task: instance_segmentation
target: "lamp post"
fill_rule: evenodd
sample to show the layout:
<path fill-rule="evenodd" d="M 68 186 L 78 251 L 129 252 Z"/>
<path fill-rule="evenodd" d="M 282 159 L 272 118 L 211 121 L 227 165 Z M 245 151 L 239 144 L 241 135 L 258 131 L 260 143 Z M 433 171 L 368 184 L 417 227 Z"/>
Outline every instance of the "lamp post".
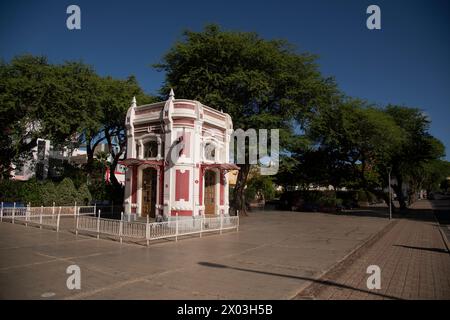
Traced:
<path fill-rule="evenodd" d="M 389 218 L 391 221 L 392 217 L 392 208 L 391 191 L 391 172 L 392 168 L 390 167 L 387 168 L 388 174 L 388 183 L 389 201 Z"/>

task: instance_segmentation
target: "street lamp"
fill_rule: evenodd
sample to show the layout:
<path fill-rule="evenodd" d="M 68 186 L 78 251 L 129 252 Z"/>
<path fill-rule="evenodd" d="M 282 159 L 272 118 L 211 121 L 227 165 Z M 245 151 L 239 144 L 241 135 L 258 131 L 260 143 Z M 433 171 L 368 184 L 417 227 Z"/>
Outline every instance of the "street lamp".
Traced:
<path fill-rule="evenodd" d="M 389 218 L 391 221 L 392 217 L 392 208 L 391 191 L 391 174 L 392 168 L 390 167 L 387 168 L 388 174 L 388 183 L 389 201 Z"/>

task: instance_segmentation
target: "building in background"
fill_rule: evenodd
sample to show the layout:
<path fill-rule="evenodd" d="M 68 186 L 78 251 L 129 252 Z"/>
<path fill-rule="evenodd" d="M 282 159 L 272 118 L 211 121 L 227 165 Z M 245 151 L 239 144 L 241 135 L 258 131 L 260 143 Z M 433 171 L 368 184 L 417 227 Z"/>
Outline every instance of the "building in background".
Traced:
<path fill-rule="evenodd" d="M 87 153 L 84 147 L 70 149 L 66 147 L 59 149 L 54 148 L 50 140 L 38 139 L 37 144 L 32 150 L 31 158 L 26 160 L 19 166 L 13 165 L 13 169 L 11 172 L 11 179 L 16 180 L 25 181 L 35 177 L 39 180 L 44 180 L 50 177 L 59 177 L 63 175 L 64 169 L 64 162 L 77 166 L 87 164 Z M 94 158 L 107 154 L 106 162 L 112 162 L 112 157 L 108 152 L 108 144 L 98 144 L 94 151 Z M 115 174 L 118 181 L 123 185 L 125 184 L 125 173 L 126 167 L 119 164 L 116 168 Z M 110 182 L 110 172 L 108 166 L 104 173 L 104 178 L 106 182 Z"/>
<path fill-rule="evenodd" d="M 51 176 L 52 177 L 57 177 L 63 174 L 63 165 L 64 161 L 74 164 L 82 163 L 86 163 L 86 151 L 79 148 L 70 149 L 66 148 L 58 149 L 53 147 L 50 140 L 42 139 L 38 139 L 36 145 L 32 150 L 30 159 L 25 160 L 21 165 L 12 165 L 13 169 L 11 173 L 11 179 L 25 181 L 35 177 L 39 180 L 44 180 Z M 84 162 L 80 160 L 84 158 Z"/>

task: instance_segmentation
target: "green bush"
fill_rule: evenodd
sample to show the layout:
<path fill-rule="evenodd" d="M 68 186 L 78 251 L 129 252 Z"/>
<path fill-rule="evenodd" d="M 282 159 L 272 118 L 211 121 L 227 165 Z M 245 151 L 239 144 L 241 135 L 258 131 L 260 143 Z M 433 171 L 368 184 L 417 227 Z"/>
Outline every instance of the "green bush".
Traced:
<path fill-rule="evenodd" d="M 371 192 L 368 191 L 366 192 L 368 200 L 370 203 L 373 203 L 377 201 L 377 196 Z"/>
<path fill-rule="evenodd" d="M 56 202 L 58 206 L 73 205 L 78 199 L 78 191 L 77 191 L 73 182 L 70 178 L 64 178 L 58 185 L 56 189 L 57 189 L 58 198 Z"/>
<path fill-rule="evenodd" d="M 37 205 L 38 205 L 43 202 L 42 201 L 41 183 L 34 179 L 29 179 L 31 180 L 26 181 L 22 186 L 19 193 L 21 201 L 22 202 L 26 204 Z"/>
<path fill-rule="evenodd" d="M 78 192 L 77 203 L 80 205 L 88 205 L 92 201 L 92 197 L 87 185 L 85 184 L 86 183 L 82 184 L 78 190 Z"/>
<path fill-rule="evenodd" d="M 0 201 L 3 202 L 21 202 L 21 196 L 20 191 L 22 187 L 22 186 L 25 182 L 20 181 L 6 180 L 0 180 Z"/>
<path fill-rule="evenodd" d="M 359 190 L 357 196 L 358 198 L 356 199 L 360 202 L 366 202 L 368 201 L 368 197 L 366 192 L 363 190 Z"/>
<path fill-rule="evenodd" d="M 337 200 L 335 197 L 327 196 L 323 196 L 319 201 L 319 205 L 329 208 L 333 208 L 336 207 Z"/>
<path fill-rule="evenodd" d="M 51 206 L 58 201 L 57 189 L 55 185 L 52 181 L 48 181 L 42 185 L 42 192 L 41 190 L 42 196 L 42 201 L 41 205 L 46 206 Z"/>
<path fill-rule="evenodd" d="M 86 184 L 81 184 L 80 188 L 76 189 L 73 182 L 70 178 L 65 178 L 57 185 L 51 181 L 42 182 L 32 179 L 25 182 L 21 181 L 7 180 L 0 181 L 0 201 L 5 202 L 21 202 L 25 204 L 30 203 L 31 206 L 52 206 L 54 202 L 58 206 L 72 206 L 76 202 L 81 205 L 86 205 L 90 203 L 92 199 L 91 194 Z"/>
<path fill-rule="evenodd" d="M 315 204 L 320 204 L 323 198 L 327 197 L 326 196 L 322 191 L 304 191 L 303 193 L 302 191 L 301 197 L 306 203 Z"/>
<path fill-rule="evenodd" d="M 275 198 L 275 188 L 272 180 L 270 176 L 254 176 L 247 182 L 247 186 L 245 190 L 245 197 L 247 201 L 251 201 L 255 199 L 255 198 L 258 193 L 262 193 L 264 195 L 264 199 L 267 201 Z"/>

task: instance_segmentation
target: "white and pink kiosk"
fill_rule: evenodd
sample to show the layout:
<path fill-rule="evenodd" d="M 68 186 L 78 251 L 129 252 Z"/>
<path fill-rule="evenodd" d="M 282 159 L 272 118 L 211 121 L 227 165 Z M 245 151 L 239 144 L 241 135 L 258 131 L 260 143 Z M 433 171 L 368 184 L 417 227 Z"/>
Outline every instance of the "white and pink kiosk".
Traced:
<path fill-rule="evenodd" d="M 127 158 L 120 163 L 127 167 L 125 181 L 125 194 L 124 205 L 126 214 L 134 214 L 138 217 L 146 217 L 167 220 L 174 216 L 229 215 L 229 196 L 227 171 L 239 169 L 235 164 L 229 163 L 229 144 L 233 126 L 231 117 L 227 114 L 192 100 L 175 99 L 172 89 L 168 100 L 161 102 L 138 106 L 134 97 L 126 118 L 127 140 Z"/>

